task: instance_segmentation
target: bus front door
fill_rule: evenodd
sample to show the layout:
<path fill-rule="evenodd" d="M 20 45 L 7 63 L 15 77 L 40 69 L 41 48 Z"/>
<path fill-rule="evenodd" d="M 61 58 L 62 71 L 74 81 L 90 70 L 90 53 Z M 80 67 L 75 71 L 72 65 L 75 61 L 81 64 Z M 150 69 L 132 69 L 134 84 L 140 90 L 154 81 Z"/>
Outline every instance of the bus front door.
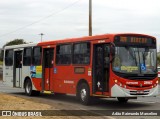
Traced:
<path fill-rule="evenodd" d="M 50 81 L 54 78 L 52 77 L 53 75 L 53 67 L 54 63 L 53 65 L 54 61 L 53 62 L 54 58 L 54 48 L 47 48 L 43 50 L 43 85 L 42 86 L 43 90 L 49 90 L 47 91 L 51 90 L 51 82 L 53 81 Z"/>
<path fill-rule="evenodd" d="M 93 63 L 93 94 L 97 92 L 102 92 L 102 96 L 103 94 L 103 92 L 109 92 L 109 64 L 110 60 L 109 55 L 110 57 L 109 52 L 109 50 L 110 48 L 108 44 L 96 44 L 98 45 L 94 45 Z"/>
<path fill-rule="evenodd" d="M 22 82 L 22 51 L 14 51 L 14 64 L 13 69 L 14 67 L 13 74 L 13 87 L 21 87 L 21 82 L 22 84 L 21 80 Z"/>

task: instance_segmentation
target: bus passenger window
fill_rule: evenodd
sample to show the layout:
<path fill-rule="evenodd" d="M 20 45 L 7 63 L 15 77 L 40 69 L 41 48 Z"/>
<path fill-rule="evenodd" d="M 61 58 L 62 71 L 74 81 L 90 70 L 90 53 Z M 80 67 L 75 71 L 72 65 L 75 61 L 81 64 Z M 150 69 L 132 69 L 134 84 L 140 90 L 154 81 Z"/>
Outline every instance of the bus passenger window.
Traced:
<path fill-rule="evenodd" d="M 12 66 L 13 64 L 13 50 L 6 50 L 5 53 L 5 65 L 8 66 Z"/>
<path fill-rule="evenodd" d="M 23 65 L 26 66 L 30 66 L 31 64 L 31 58 L 32 52 L 32 48 L 25 48 L 23 54 Z"/>
<path fill-rule="evenodd" d="M 56 64 L 71 64 L 71 45 L 69 44 L 65 44 L 67 45 L 61 45 L 57 46 L 56 55 Z"/>
<path fill-rule="evenodd" d="M 41 57 L 42 51 L 41 47 L 34 47 L 33 50 L 33 65 L 37 66 L 40 65 L 41 65 Z"/>
<path fill-rule="evenodd" d="M 90 43 L 76 43 L 78 44 L 74 44 L 73 51 L 73 64 L 89 64 L 90 62 Z"/>

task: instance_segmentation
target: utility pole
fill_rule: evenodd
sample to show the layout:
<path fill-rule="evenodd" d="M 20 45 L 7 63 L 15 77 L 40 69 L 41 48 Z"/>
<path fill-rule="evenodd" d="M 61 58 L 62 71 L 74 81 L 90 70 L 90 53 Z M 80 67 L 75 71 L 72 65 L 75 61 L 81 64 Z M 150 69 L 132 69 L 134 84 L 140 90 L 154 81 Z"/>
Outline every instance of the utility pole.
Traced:
<path fill-rule="evenodd" d="M 92 36 L 92 0 L 89 0 L 89 36 Z"/>
<path fill-rule="evenodd" d="M 41 36 L 41 41 L 42 43 L 42 38 L 44 34 L 42 33 L 38 34 Z"/>

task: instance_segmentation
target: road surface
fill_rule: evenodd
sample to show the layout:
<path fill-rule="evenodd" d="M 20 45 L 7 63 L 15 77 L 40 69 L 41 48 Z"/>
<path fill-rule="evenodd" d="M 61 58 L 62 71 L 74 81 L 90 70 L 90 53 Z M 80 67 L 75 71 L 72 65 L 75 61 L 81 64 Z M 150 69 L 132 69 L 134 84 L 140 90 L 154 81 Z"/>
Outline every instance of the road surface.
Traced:
<path fill-rule="evenodd" d="M 85 106 L 79 103 L 80 102 L 76 100 L 75 96 L 71 95 L 58 96 L 46 94 L 41 94 L 40 96 L 36 97 L 29 97 L 24 94 L 24 90 L 23 89 L 11 88 L 7 86 L 4 85 L 2 81 L 0 81 L 0 92 L 7 93 L 13 95 L 14 95 L 25 98 L 32 98 L 33 100 L 37 100 L 43 103 L 44 103 L 55 106 L 58 109 L 66 110 L 68 109 L 73 110 L 77 109 L 82 110 L 103 110 L 101 109 L 108 110 L 145 110 L 160 110 L 160 95 L 159 95 L 156 97 L 140 97 L 136 100 L 129 100 L 128 103 L 124 104 L 119 103 L 116 99 L 105 99 L 95 100 L 97 101 L 93 104 L 89 106 Z M 160 93 L 160 88 L 159 91 Z"/>

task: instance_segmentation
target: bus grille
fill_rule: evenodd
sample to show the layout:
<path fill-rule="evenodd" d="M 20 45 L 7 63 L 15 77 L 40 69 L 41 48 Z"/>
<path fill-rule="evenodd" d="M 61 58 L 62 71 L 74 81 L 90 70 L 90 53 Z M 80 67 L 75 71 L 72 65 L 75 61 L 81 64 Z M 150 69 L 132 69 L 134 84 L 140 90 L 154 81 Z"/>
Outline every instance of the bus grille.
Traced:
<path fill-rule="evenodd" d="M 130 91 L 130 95 L 148 95 L 149 94 L 149 90 L 141 91 L 137 91 L 133 90 L 135 91 Z"/>
<path fill-rule="evenodd" d="M 144 86 L 138 86 L 140 85 L 135 86 L 131 85 L 126 85 L 132 88 L 143 88 L 150 87 L 150 85 Z"/>

